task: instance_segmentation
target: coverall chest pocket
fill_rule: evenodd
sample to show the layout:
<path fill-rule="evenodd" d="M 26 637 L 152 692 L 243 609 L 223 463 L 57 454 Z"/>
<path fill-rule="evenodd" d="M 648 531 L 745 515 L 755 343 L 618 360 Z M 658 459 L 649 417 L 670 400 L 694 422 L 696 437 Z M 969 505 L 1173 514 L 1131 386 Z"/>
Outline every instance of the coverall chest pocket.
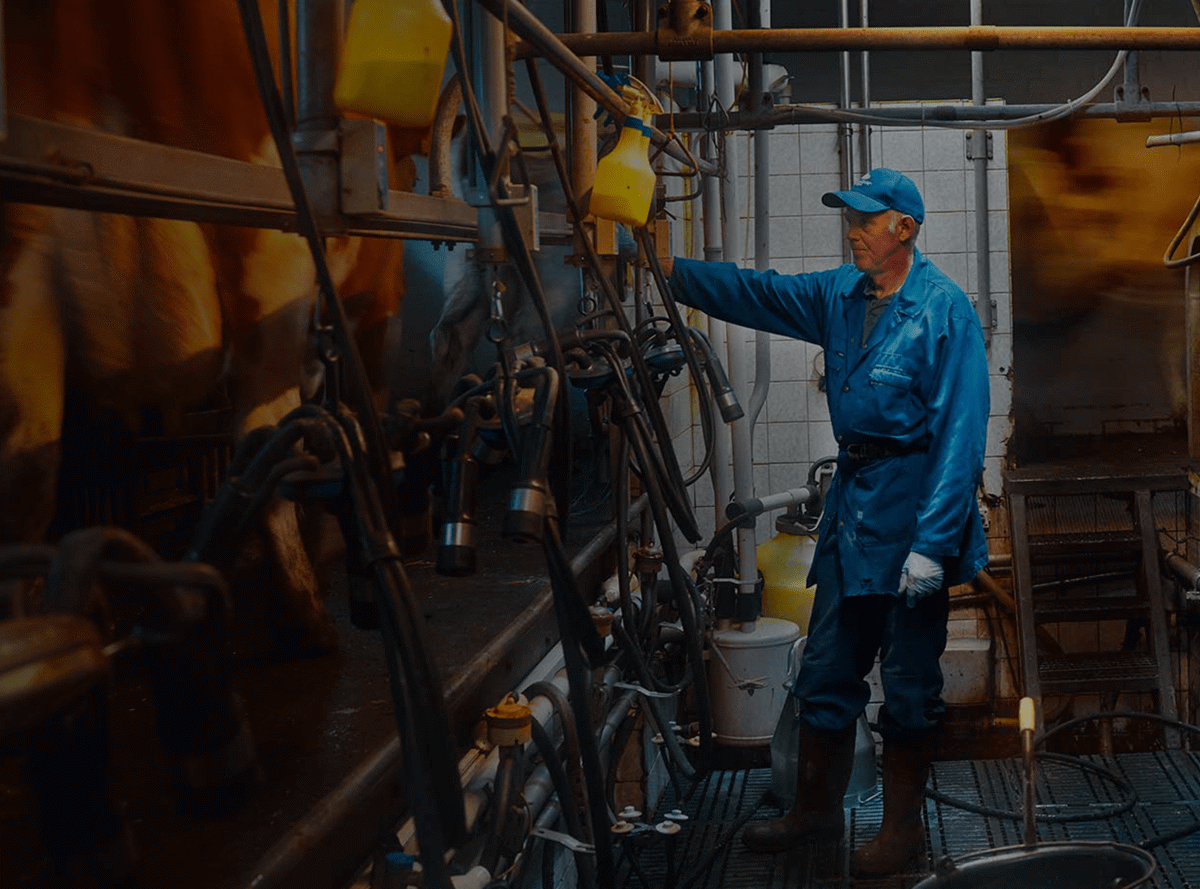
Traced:
<path fill-rule="evenodd" d="M 907 355 L 895 352 L 888 352 L 880 355 L 878 360 L 869 372 L 869 378 L 872 386 L 879 386 L 884 385 L 906 390 L 911 389 L 915 383 L 916 376 L 915 369 L 915 362 Z"/>
<path fill-rule="evenodd" d="M 916 397 L 917 377 L 914 362 L 907 356 L 896 353 L 884 353 L 868 372 L 868 380 L 872 398 L 875 399 L 880 416 L 896 421 L 905 421 L 916 406 Z"/>

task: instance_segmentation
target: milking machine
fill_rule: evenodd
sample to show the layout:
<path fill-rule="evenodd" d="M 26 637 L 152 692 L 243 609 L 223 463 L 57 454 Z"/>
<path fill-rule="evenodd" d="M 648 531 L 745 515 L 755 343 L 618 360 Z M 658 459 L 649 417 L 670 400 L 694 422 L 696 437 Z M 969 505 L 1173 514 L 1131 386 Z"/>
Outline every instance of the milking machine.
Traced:
<path fill-rule="evenodd" d="M 175 796 L 184 812 L 207 817 L 223 814 L 240 805 L 261 779 L 244 709 L 233 688 L 228 646 L 229 598 L 222 575 L 210 565 L 162 562 L 147 544 L 123 529 L 97 526 L 70 532 L 56 546 L 14 547 L 0 555 L 0 575 L 5 580 L 40 578 L 43 586 L 37 600 L 20 602 L 19 617 L 0 623 L 0 748 L 29 760 L 29 792 L 40 815 L 40 839 L 53 871 L 51 879 L 78 885 L 121 886 L 136 878 L 140 855 L 123 811 L 110 786 L 109 694 L 115 680 L 139 673 L 148 679 L 154 706 L 158 744 L 167 756 Z M 21 852 L 36 862 L 41 848 L 35 843 Z M 18 873 L 22 863 L 15 853 L 5 868 Z"/>

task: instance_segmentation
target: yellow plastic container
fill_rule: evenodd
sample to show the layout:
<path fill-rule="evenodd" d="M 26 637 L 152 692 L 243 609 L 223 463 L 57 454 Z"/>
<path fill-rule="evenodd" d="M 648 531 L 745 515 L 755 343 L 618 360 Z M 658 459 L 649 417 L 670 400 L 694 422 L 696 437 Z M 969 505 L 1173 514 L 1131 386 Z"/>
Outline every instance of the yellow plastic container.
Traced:
<path fill-rule="evenodd" d="M 656 175 L 649 161 L 650 130 L 646 122 L 653 109 L 646 101 L 642 93 L 634 87 L 625 86 L 622 95 L 633 108 L 625 120 L 616 147 L 598 160 L 589 207 L 589 211 L 595 216 L 616 221 L 635 227 L 643 227 L 647 222 L 656 182 Z"/>
<path fill-rule="evenodd" d="M 762 610 L 764 616 L 792 621 L 798 625 L 802 636 L 807 636 L 815 589 L 807 585 L 807 577 L 816 549 L 816 539 L 813 535 L 789 533 L 782 530 L 773 537 L 757 547 L 757 564 L 764 578 Z"/>
<path fill-rule="evenodd" d="M 424 128 L 432 123 L 441 86 L 452 33 L 452 23 L 438 0 L 356 0 L 351 9 L 334 89 L 334 99 L 338 108 L 412 128 Z"/>

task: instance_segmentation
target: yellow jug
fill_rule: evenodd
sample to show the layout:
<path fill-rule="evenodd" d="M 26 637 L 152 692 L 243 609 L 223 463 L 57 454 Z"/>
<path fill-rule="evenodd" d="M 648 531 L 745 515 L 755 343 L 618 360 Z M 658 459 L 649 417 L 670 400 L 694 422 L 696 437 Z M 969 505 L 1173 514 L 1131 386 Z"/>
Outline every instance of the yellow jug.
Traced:
<path fill-rule="evenodd" d="M 351 9 L 334 89 L 334 99 L 338 108 L 412 128 L 425 128 L 432 123 L 440 90 L 453 27 L 448 16 L 438 0 L 356 0 Z"/>
<path fill-rule="evenodd" d="M 635 227 L 643 227 L 647 222 L 657 177 L 649 161 L 650 129 L 646 121 L 655 109 L 647 102 L 644 94 L 633 86 L 624 86 L 622 92 L 624 97 L 631 106 L 631 113 L 626 117 L 616 146 L 598 161 L 588 210 L 595 216 L 616 221 Z"/>
<path fill-rule="evenodd" d="M 815 589 L 806 582 L 816 550 L 815 537 L 777 522 L 778 534 L 758 546 L 756 553 L 758 567 L 763 576 L 762 616 L 784 619 L 799 625 L 801 635 L 807 635 Z"/>

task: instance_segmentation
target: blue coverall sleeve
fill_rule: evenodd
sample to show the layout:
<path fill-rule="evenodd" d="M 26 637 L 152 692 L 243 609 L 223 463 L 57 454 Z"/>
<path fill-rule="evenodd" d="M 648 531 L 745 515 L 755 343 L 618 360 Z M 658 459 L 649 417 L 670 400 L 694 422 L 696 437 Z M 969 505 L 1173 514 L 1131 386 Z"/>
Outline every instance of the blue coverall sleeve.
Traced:
<path fill-rule="evenodd" d="M 826 296 L 831 293 L 836 279 L 837 271 L 795 275 L 782 275 L 770 270 L 764 272 L 740 268 L 733 263 L 692 260 L 677 257 L 674 261 L 670 284 L 677 300 L 721 320 L 742 326 L 818 343 L 822 342 L 830 306 Z"/>
<path fill-rule="evenodd" d="M 976 489 L 982 471 L 990 403 L 988 367 L 981 329 L 975 316 L 965 304 L 955 305 L 950 313 L 945 336 L 941 343 L 926 405 L 930 440 L 926 474 L 919 499 L 915 534 L 911 549 L 924 555 L 940 558 L 959 555 L 971 510 L 977 509 Z"/>

